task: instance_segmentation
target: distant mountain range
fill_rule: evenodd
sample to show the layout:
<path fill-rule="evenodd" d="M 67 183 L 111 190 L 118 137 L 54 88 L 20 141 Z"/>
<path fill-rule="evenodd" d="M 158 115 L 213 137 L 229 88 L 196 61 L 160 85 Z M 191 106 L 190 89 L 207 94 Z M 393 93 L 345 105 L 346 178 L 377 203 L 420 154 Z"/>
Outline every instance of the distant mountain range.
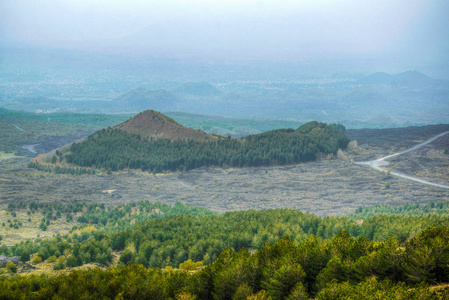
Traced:
<path fill-rule="evenodd" d="M 438 85 L 446 82 L 444 80 L 434 79 L 416 71 L 407 71 L 396 75 L 392 75 L 382 72 L 378 72 L 370 75 L 359 80 L 358 79 L 358 83 L 368 85 L 389 85 L 396 86 L 394 85 L 403 86 L 415 86 Z"/>
<path fill-rule="evenodd" d="M 177 88 L 171 91 L 165 90 L 149 90 L 139 87 L 128 92 L 116 98 L 111 101 L 111 107 L 124 112 L 144 111 L 150 108 L 159 111 L 176 111 L 189 106 L 190 105 L 184 103 L 186 99 L 205 99 L 220 96 L 221 92 L 209 83 L 201 82 L 190 82 L 184 84 Z"/>
<path fill-rule="evenodd" d="M 407 124 L 420 124 L 447 123 L 449 104 L 449 81 L 432 78 L 415 71 L 409 71 L 398 74 L 376 73 L 361 78 L 359 74 L 334 74 L 333 78 L 302 80 L 291 82 L 246 81 L 230 82 L 185 82 L 177 86 L 173 83 L 168 83 L 164 89 L 151 90 L 152 82 L 142 82 L 142 86 L 119 95 L 110 88 L 112 81 L 108 86 L 100 87 L 102 91 L 115 96 L 101 97 L 72 98 L 69 90 L 62 94 L 54 92 L 51 96 L 9 98 L 0 102 L 0 106 L 12 110 L 22 110 L 42 113 L 61 112 L 133 114 L 150 109 L 165 112 L 181 112 L 239 119 L 266 120 L 292 120 L 302 123 L 313 120 L 331 123 L 344 122 L 347 127 L 378 126 L 363 123 L 378 116 L 390 117 L 399 121 L 394 125 Z M 231 128 L 214 130 L 210 126 L 203 129 L 224 135 L 233 134 Z M 240 128 L 245 134 L 256 133 L 249 128 Z"/>
<path fill-rule="evenodd" d="M 188 96 L 207 97 L 213 96 L 217 96 L 221 94 L 221 91 L 216 88 L 210 84 L 205 82 L 190 82 L 182 85 L 174 90 L 173 91 L 174 93 Z"/>
<path fill-rule="evenodd" d="M 218 110 L 222 109 L 226 110 L 230 108 L 225 103 L 231 101 L 238 101 L 238 95 L 234 95 L 229 99 L 229 94 L 223 93 L 211 84 L 204 82 L 188 82 L 172 90 L 148 90 L 140 87 L 130 91 L 114 99 L 111 104 L 113 108 L 127 112 L 143 111 L 150 108 L 160 111 L 186 111 L 191 112 L 192 109 L 198 110 L 213 109 Z M 449 82 L 444 80 L 434 79 L 416 71 L 407 71 L 396 75 L 392 75 L 382 72 L 378 72 L 362 78 L 356 81 L 359 85 L 370 86 L 413 87 L 442 87 L 449 86 Z M 272 110 L 267 101 L 258 101 L 256 106 L 259 110 L 264 103 Z M 243 109 L 250 101 L 244 103 L 240 101 L 239 106 Z M 269 99 L 269 95 L 265 92 L 265 96 Z M 216 106 L 221 104 L 221 107 Z"/>

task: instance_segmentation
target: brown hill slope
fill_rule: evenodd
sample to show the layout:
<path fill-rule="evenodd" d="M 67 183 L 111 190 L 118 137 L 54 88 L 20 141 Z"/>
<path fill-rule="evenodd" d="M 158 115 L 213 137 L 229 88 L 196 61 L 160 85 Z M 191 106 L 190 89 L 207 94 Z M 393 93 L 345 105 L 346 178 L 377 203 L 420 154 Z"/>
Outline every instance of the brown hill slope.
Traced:
<path fill-rule="evenodd" d="M 139 134 L 143 137 L 148 139 L 152 137 L 157 138 L 165 138 L 175 140 L 177 139 L 201 141 L 207 141 L 215 138 L 201 130 L 196 130 L 182 126 L 172 119 L 159 112 L 152 110 L 147 110 L 140 113 L 134 117 L 114 127 L 127 132 Z"/>

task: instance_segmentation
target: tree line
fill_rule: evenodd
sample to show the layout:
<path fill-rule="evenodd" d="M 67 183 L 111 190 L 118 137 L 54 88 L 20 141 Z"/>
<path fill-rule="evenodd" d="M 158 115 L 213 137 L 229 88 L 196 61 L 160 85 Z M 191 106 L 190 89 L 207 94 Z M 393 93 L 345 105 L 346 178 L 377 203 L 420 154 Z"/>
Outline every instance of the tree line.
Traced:
<path fill-rule="evenodd" d="M 449 202 L 438 201 L 440 202 L 432 202 L 421 205 L 418 203 L 407 203 L 401 206 L 394 206 L 382 204 L 377 204 L 372 206 L 366 207 L 361 207 L 357 208 L 355 212 L 350 217 L 356 218 L 363 219 L 375 216 L 375 215 L 384 214 L 406 216 L 427 216 L 434 215 L 442 217 L 449 217 Z"/>

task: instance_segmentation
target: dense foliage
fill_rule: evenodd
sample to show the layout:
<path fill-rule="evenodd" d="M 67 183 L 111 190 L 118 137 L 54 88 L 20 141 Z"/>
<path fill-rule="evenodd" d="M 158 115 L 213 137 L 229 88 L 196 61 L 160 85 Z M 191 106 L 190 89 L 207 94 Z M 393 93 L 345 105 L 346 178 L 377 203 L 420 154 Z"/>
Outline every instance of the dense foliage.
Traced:
<path fill-rule="evenodd" d="M 67 265 L 74 266 L 95 262 L 107 265 L 111 263 L 113 251 L 121 252 L 124 257 L 121 261 L 125 264 L 136 262 L 148 267 L 178 266 L 186 260 L 201 261 L 206 265 L 218 257 L 219 253 L 229 246 L 238 251 L 244 248 L 251 250 L 260 249 L 265 242 L 274 242 L 286 235 L 295 241 L 302 241 L 313 235 L 323 238 L 328 238 L 337 234 L 343 228 L 353 236 L 363 236 L 374 241 L 381 241 L 391 236 L 395 237 L 399 243 L 404 243 L 430 225 L 449 226 L 448 216 L 435 216 L 405 217 L 397 215 L 377 215 L 363 220 L 363 223 L 350 217 L 319 217 L 313 214 L 288 209 L 230 212 L 220 215 L 209 215 L 210 211 L 178 204 L 173 207 L 143 201 L 114 208 L 106 208 L 100 204 L 90 204 L 86 206 L 74 205 L 68 213 L 78 224 L 69 234 L 19 243 L 11 247 L 0 246 L 0 254 L 8 256 L 19 256 L 24 252 L 38 256 L 45 260 L 53 256 L 72 261 Z M 58 216 L 58 210 L 48 206 L 42 212 L 42 223 L 46 224 Z M 32 204 L 33 209 L 39 204 Z M 90 225 L 85 227 L 79 224 Z"/>
<path fill-rule="evenodd" d="M 335 154 L 339 148 L 346 149 L 349 140 L 344 134 L 344 127 L 336 125 L 332 126 L 316 122 L 311 122 L 301 126 L 297 130 L 289 129 L 281 129 L 255 135 L 251 135 L 241 139 L 225 138 L 216 140 L 212 142 L 198 142 L 190 140 L 144 139 L 137 135 L 114 129 L 104 129 L 92 135 L 85 141 L 73 144 L 65 156 L 66 162 L 80 166 L 100 168 L 115 171 L 127 168 L 147 170 L 153 172 L 187 170 L 204 166 L 237 167 L 281 165 L 315 160 L 320 154 Z"/>
<path fill-rule="evenodd" d="M 55 270 L 75 267 L 94 262 L 104 265 L 113 265 L 114 252 L 120 254 L 117 268 L 80 270 L 55 277 L 37 276 L 5 278 L 0 279 L 0 298 L 16 298 L 39 299 L 56 297 L 71 298 L 102 298 L 197 299 L 246 299 L 249 295 L 256 299 L 304 299 L 308 297 L 331 299 L 346 297 L 357 299 L 370 297 L 401 299 L 436 299 L 449 296 L 443 291 L 440 295 L 423 284 L 443 283 L 449 281 L 449 217 L 446 213 L 449 204 L 408 205 L 403 207 L 376 206 L 372 208 L 360 209 L 353 216 L 333 217 L 319 217 L 312 214 L 288 209 L 231 212 L 217 215 L 206 209 L 192 207 L 178 203 L 173 206 L 145 201 L 112 207 L 102 204 L 79 202 L 66 204 L 54 203 L 20 202 L 7 206 L 11 214 L 28 207 L 31 214 L 38 213 L 47 221 L 66 217 L 68 222 L 76 222 L 77 226 L 67 235 L 24 242 L 10 247 L 0 246 L 0 255 L 19 256 L 21 261 L 46 262 L 52 264 Z M 362 222 L 359 217 L 372 211 L 392 212 L 388 214 L 366 215 Z M 204 263 L 205 267 L 195 272 L 181 271 L 196 269 Z M 179 266 L 179 270 L 171 269 Z"/>
<path fill-rule="evenodd" d="M 167 269 L 146 269 L 140 264 L 105 270 L 96 269 L 80 270 L 56 277 L 36 276 L 0 279 L 0 298 L 17 299 L 48 299 L 53 298 L 78 299 L 248 299 L 299 299 L 314 297 L 318 299 L 446 299 L 449 295 L 448 291 L 442 291 L 440 295 L 424 284 L 439 282 L 447 282 L 449 278 L 449 230 L 445 227 L 429 227 L 401 247 L 394 237 L 381 242 L 372 242 L 363 237 L 355 238 L 342 229 L 336 236 L 324 240 L 313 235 L 300 242 L 294 242 L 286 236 L 274 243 L 265 243 L 260 250 L 252 254 L 245 249 L 236 252 L 230 248 L 225 249 L 214 262 L 199 271 L 193 273 Z"/>
<path fill-rule="evenodd" d="M 257 299 L 287 299 L 313 297 L 320 299 L 332 299 L 346 297 L 357 299 L 370 297 L 401 299 L 435 299 L 448 297 L 444 290 L 440 295 L 423 284 L 443 283 L 449 281 L 449 217 L 446 212 L 449 206 L 446 202 L 423 205 L 406 205 L 402 207 L 380 206 L 358 209 L 354 215 L 339 217 L 319 217 L 312 214 L 288 209 L 230 212 L 218 216 L 207 209 L 192 207 L 179 203 L 173 206 L 145 201 L 112 207 L 99 203 L 76 202 L 72 203 L 26 203 L 22 201 L 7 206 L 11 214 L 27 208 L 30 214 L 42 214 L 42 224 L 62 217 L 76 225 L 69 234 L 23 242 L 12 247 L 0 246 L 0 255 L 20 256 L 20 261 L 47 262 L 56 270 L 75 267 L 94 262 L 105 266 L 113 264 L 114 252 L 120 254 L 118 267 L 106 270 L 81 270 L 55 277 L 37 276 L 5 278 L 0 279 L 0 298 L 16 298 L 39 299 L 56 297 L 71 298 L 138 298 L 165 299 L 169 297 L 184 299 L 245 299 L 251 295 Z M 181 270 L 193 270 L 203 265 L 207 266 L 193 273 Z M 179 270 L 170 269 L 179 266 Z"/>

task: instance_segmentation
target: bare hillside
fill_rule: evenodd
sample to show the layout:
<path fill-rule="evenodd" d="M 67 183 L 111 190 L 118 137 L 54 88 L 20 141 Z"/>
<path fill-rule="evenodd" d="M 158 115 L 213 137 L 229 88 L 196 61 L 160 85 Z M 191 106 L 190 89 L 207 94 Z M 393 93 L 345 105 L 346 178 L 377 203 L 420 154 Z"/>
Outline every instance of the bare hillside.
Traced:
<path fill-rule="evenodd" d="M 132 118 L 114 127 L 116 128 L 131 133 L 139 134 L 143 137 L 148 139 L 151 138 L 165 138 L 174 140 L 179 139 L 187 140 L 189 139 L 197 141 L 204 141 L 211 140 L 213 137 L 201 130 L 196 130 L 182 126 L 172 119 L 160 113 L 153 110 L 146 110 Z"/>

